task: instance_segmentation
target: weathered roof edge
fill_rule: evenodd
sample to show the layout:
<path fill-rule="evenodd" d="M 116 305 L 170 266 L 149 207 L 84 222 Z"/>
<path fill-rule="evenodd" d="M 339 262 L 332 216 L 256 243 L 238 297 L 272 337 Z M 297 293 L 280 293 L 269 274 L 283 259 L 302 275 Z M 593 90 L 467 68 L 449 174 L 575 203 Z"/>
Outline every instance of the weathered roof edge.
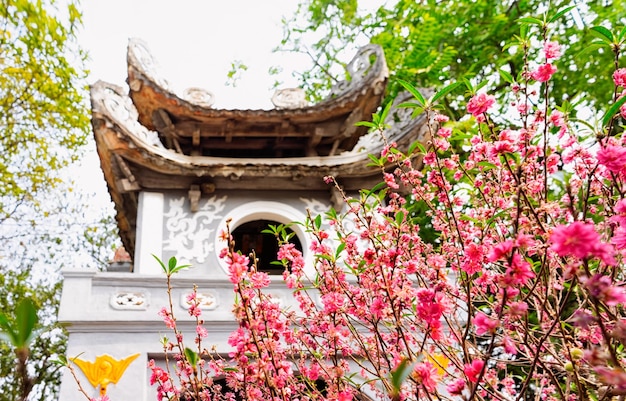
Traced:
<path fill-rule="evenodd" d="M 102 169 L 117 212 L 116 218 L 124 246 L 132 256 L 134 249 L 138 191 L 145 190 L 135 179 L 136 169 L 143 169 L 157 175 L 197 178 L 206 178 L 217 183 L 237 180 L 237 186 L 243 187 L 246 181 L 241 178 L 250 178 L 250 182 L 257 182 L 262 179 L 276 178 L 288 183 L 308 177 L 320 178 L 326 175 L 333 175 L 349 189 L 359 189 L 363 187 L 350 188 L 351 185 L 363 185 L 380 181 L 380 170 L 369 166 L 369 154 L 379 154 L 386 142 L 375 131 L 362 137 L 352 151 L 344 152 L 339 155 L 293 158 L 245 159 L 182 155 L 163 147 L 156 132 L 149 130 L 137 121 L 138 114 L 131 100 L 119 86 L 99 81 L 91 86 L 92 122 Z M 390 127 L 385 133 L 387 143 L 396 142 L 400 148 L 407 148 L 409 144 L 417 140 L 424 142 L 427 132 L 424 115 L 415 119 L 411 118 L 411 109 L 392 107 L 387 120 Z M 407 97 L 399 96 L 395 104 L 405 101 Z"/>
<path fill-rule="evenodd" d="M 212 107 L 213 97 L 211 93 L 197 88 L 190 88 L 191 92 L 183 97 L 176 94 L 169 86 L 168 82 L 158 74 L 157 65 L 144 42 L 138 39 L 130 39 L 127 53 L 128 71 L 128 82 L 131 97 L 136 105 L 139 113 L 139 121 L 152 130 L 152 114 L 156 108 L 157 103 L 173 115 L 197 118 L 266 119 L 305 118 L 313 122 L 317 119 L 327 119 L 335 115 L 340 115 L 353 108 L 365 99 L 371 104 L 379 105 L 383 98 L 388 76 L 388 72 L 382 48 L 373 44 L 362 47 L 346 68 L 351 76 L 350 80 L 340 81 L 334 86 L 330 96 L 321 103 L 293 108 L 257 109 L 238 110 L 234 109 L 216 109 Z M 160 97 L 158 102 L 153 102 L 151 97 Z M 364 112 L 372 113 L 375 109 Z M 367 113 L 364 118 L 370 117 Z M 370 64 L 373 58 L 374 63 Z"/>

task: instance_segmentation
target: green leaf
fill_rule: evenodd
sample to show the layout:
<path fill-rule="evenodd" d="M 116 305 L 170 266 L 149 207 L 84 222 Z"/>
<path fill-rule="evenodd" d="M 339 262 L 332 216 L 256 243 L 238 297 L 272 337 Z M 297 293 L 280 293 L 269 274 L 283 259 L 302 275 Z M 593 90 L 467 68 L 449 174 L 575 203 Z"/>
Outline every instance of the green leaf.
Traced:
<path fill-rule="evenodd" d="M 439 90 L 432 98 L 430 101 L 431 103 L 435 103 L 441 98 L 445 96 L 463 84 L 462 82 L 455 82 L 453 83 L 448 85 Z"/>
<path fill-rule="evenodd" d="M 396 213 L 395 217 L 395 221 L 398 226 L 400 226 L 404 220 L 405 215 L 404 214 L 404 213 L 400 211 Z"/>
<path fill-rule="evenodd" d="M 69 362 L 66 356 L 62 354 L 61 354 L 57 356 L 57 359 L 55 359 L 51 360 L 52 363 L 57 365 L 64 366 L 68 366 L 69 364 Z"/>
<path fill-rule="evenodd" d="M 15 344 L 16 347 L 21 348 L 26 348 L 35 336 L 35 328 L 38 322 L 37 309 L 31 299 L 25 298 L 18 305 L 16 309 L 16 321 L 19 344 Z"/>
<path fill-rule="evenodd" d="M 618 40 L 620 44 L 622 41 L 626 36 L 626 26 L 624 26 L 618 35 Z"/>
<path fill-rule="evenodd" d="M 509 72 L 502 69 L 497 70 L 504 81 L 510 84 L 514 84 L 514 82 L 515 82 L 513 77 Z"/>
<path fill-rule="evenodd" d="M 593 52 L 601 48 L 605 47 L 609 47 L 611 46 L 603 42 L 592 42 L 586 46 L 579 52 L 575 55 L 575 58 L 579 59 L 583 56 Z"/>
<path fill-rule="evenodd" d="M 198 353 L 187 347 L 186 347 L 184 351 L 185 357 L 190 365 L 195 369 L 198 363 L 199 359 Z"/>
<path fill-rule="evenodd" d="M 168 269 L 161 260 L 160 258 L 153 254 L 152 253 L 153 258 L 158 262 L 162 269 L 165 274 L 168 274 Z"/>
<path fill-rule="evenodd" d="M 392 105 L 392 102 L 388 102 L 380 114 L 380 123 L 384 123 L 386 120 Z"/>
<path fill-rule="evenodd" d="M 608 44 L 612 44 L 614 41 L 614 37 L 611 31 L 606 28 L 602 26 L 595 26 L 591 28 L 589 32 L 600 39 L 604 42 Z"/>
<path fill-rule="evenodd" d="M 574 6 L 570 6 L 563 9 L 559 11 L 547 21 L 550 23 L 554 22 L 566 13 L 571 10 L 575 8 L 576 8 L 575 4 Z"/>
<path fill-rule="evenodd" d="M 413 95 L 418 102 L 420 106 L 426 106 L 427 102 L 423 95 L 411 84 L 403 80 L 398 80 L 399 83 L 408 91 Z"/>
<path fill-rule="evenodd" d="M 171 272 L 175 269 L 176 269 L 177 261 L 177 259 L 173 256 L 169 259 L 168 264 L 168 271 Z"/>
<path fill-rule="evenodd" d="M 390 381 L 392 394 L 391 394 L 394 399 L 400 394 L 402 385 L 407 378 L 411 372 L 413 368 L 413 364 L 407 359 L 403 359 L 398 365 L 395 370 L 392 371 L 390 375 Z"/>
<path fill-rule="evenodd" d="M 536 25 L 541 26 L 545 23 L 541 20 L 533 17 L 524 17 L 519 19 L 518 18 L 518 22 L 522 24 L 532 25 Z"/>
<path fill-rule="evenodd" d="M 384 166 L 384 158 L 380 158 L 375 155 L 371 154 L 368 154 L 368 158 L 373 161 L 373 165 L 378 166 Z"/>
<path fill-rule="evenodd" d="M 414 155 L 415 153 L 415 149 L 416 149 L 420 150 L 418 154 L 426 154 L 426 150 L 423 144 L 419 141 L 415 141 L 409 146 L 408 151 L 408 155 Z"/>
<path fill-rule="evenodd" d="M 609 108 L 603 117 L 602 122 L 603 122 L 603 126 L 607 126 L 612 119 L 616 114 L 620 108 L 626 101 L 626 96 L 625 96 L 621 98 Z"/>
<path fill-rule="evenodd" d="M 319 230 L 321 226 L 322 220 L 322 219 L 321 215 L 317 215 L 314 220 L 314 225 L 317 230 Z"/>
<path fill-rule="evenodd" d="M 335 252 L 335 258 L 338 259 L 340 255 L 343 251 L 347 245 L 343 242 L 339 244 Z"/>

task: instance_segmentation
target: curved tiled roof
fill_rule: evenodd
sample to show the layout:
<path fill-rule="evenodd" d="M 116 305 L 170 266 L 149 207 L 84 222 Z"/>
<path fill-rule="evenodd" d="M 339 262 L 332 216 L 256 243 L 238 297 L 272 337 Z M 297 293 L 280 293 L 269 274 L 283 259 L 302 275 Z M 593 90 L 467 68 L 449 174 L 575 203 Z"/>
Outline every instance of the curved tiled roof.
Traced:
<path fill-rule="evenodd" d="M 125 248 L 133 255 L 139 191 L 194 190 L 207 193 L 215 190 L 238 189 L 324 190 L 329 188 L 323 181 L 323 176 L 332 175 L 348 190 L 369 187 L 380 181 L 380 170 L 369 166 L 369 154 L 379 154 L 384 144 L 378 133 L 354 129 L 354 123 L 367 118 L 379 106 L 385 78 L 378 73 L 386 70 L 384 63 L 376 68 L 376 63 L 367 68 L 362 85 L 348 84 L 336 88 L 334 96 L 316 105 L 289 109 L 261 110 L 219 110 L 210 108 L 209 96 L 202 93 L 193 100 L 186 100 L 167 90 L 165 81 L 149 76 L 150 59 L 141 63 L 136 42 L 131 42 L 129 53 L 129 73 L 130 97 L 121 87 L 100 81 L 91 86 L 92 122 L 102 169 L 117 212 L 118 225 Z M 280 132 L 291 132 L 293 141 L 301 146 L 313 147 L 312 136 L 333 126 L 336 131 L 324 131 L 324 136 L 339 142 L 330 152 L 319 146 L 313 151 L 282 157 L 280 152 L 259 153 L 244 147 L 253 136 L 246 130 L 255 125 L 266 127 L 270 139 L 278 140 Z M 392 107 L 387 121 L 391 127 L 386 131 L 387 140 L 406 146 L 413 141 L 423 139 L 425 129 L 424 118 L 412 119 L 410 109 Z M 203 148 L 217 138 L 224 141 L 220 146 L 230 145 L 235 155 Z M 203 131 L 187 141 L 183 134 L 189 124 L 198 124 Z M 363 53 L 382 61 L 382 53 L 369 46 Z M 232 129 L 230 139 L 219 127 Z M 169 128 L 162 125 L 164 118 L 169 119 Z M 397 103 L 408 99 L 397 99 Z"/>
<path fill-rule="evenodd" d="M 281 103 L 286 107 L 267 110 L 240 110 L 216 109 L 212 107 L 213 96 L 208 92 L 194 88 L 184 96 L 179 96 L 170 89 L 167 81 L 159 76 L 155 62 L 143 42 L 135 39 L 130 41 L 128 49 L 128 80 L 131 98 L 137 109 L 139 121 L 149 129 L 159 131 L 165 145 L 184 154 L 214 156 L 237 155 L 236 150 L 245 149 L 247 153 L 262 157 L 329 155 L 352 149 L 360 137 L 367 131 L 365 127 L 355 127 L 353 123 L 367 119 L 376 111 L 383 97 L 388 73 L 382 50 L 378 45 L 369 45 L 361 49 L 347 68 L 350 79 L 337 83 L 326 100 L 313 105 L 306 105 L 302 100 L 290 106 L 289 102 Z M 290 91 L 286 90 L 282 99 L 289 98 Z M 282 96 L 274 96 L 280 100 Z"/>

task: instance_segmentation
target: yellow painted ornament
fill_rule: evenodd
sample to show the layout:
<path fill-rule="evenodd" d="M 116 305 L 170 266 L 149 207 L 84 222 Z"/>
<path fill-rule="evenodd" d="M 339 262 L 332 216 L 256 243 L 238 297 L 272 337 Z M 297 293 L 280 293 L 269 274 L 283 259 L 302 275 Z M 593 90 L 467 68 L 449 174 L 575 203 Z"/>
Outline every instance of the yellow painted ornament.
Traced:
<path fill-rule="evenodd" d="M 105 354 L 96 357 L 95 362 L 86 361 L 78 358 L 71 359 L 81 370 L 87 378 L 91 385 L 95 388 L 100 387 L 100 396 L 106 395 L 107 387 L 109 383 L 117 384 L 130 363 L 136 359 L 141 354 L 135 354 L 123 359 L 118 360 L 109 355 Z"/>

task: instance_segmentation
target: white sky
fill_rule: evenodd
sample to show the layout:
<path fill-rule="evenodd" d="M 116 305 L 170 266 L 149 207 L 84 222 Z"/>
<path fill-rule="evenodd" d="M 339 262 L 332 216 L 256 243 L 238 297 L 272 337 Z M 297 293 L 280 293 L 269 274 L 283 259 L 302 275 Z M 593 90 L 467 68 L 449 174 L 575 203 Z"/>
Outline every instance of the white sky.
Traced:
<path fill-rule="evenodd" d="M 303 71 L 312 63 L 305 56 L 272 52 L 282 38 L 281 17 L 291 17 L 296 8 L 298 0 L 182 0 L 178 1 L 152 0 L 84 0 L 81 4 L 83 15 L 83 29 L 79 36 L 80 43 L 89 53 L 90 83 L 100 80 L 125 86 L 126 74 L 126 49 L 129 38 L 136 37 L 145 41 L 161 69 L 161 74 L 177 92 L 193 86 L 209 90 L 216 95 L 215 108 L 273 108 L 270 99 L 273 92 L 272 86 L 277 77 L 269 74 L 270 66 L 281 66 L 284 72 L 278 77 L 283 83 L 281 87 L 295 87 L 298 83 L 290 74 L 294 71 Z M 224 86 L 232 62 L 237 60 L 248 66 L 248 70 L 243 72 L 235 88 Z"/>

